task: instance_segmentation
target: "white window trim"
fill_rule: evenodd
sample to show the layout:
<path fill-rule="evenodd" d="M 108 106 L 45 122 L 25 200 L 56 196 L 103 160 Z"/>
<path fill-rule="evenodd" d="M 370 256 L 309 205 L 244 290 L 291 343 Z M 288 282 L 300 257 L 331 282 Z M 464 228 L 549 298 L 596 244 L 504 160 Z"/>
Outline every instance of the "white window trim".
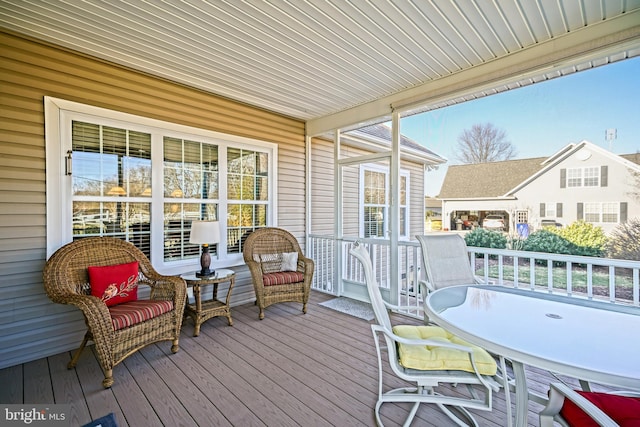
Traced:
<path fill-rule="evenodd" d="M 381 165 L 369 164 L 360 165 L 358 195 L 359 200 L 358 207 L 358 218 L 359 236 L 364 236 L 364 177 L 365 171 L 371 171 L 385 174 L 385 199 L 387 202 L 385 206 L 385 222 L 386 230 L 389 231 L 389 207 L 390 205 L 389 190 L 390 168 Z M 399 239 L 404 240 L 410 240 L 411 233 L 410 208 L 411 204 L 410 191 L 410 172 L 405 169 L 400 169 L 399 175 L 406 178 L 406 205 L 402 205 L 406 208 L 405 225 L 406 235 L 399 235 Z M 386 236 L 378 239 L 388 239 L 388 236 Z"/>
<path fill-rule="evenodd" d="M 99 117 L 101 121 L 117 121 L 120 127 L 124 121 L 130 129 L 151 127 L 161 129 L 168 136 L 176 135 L 187 136 L 262 149 L 269 152 L 269 164 L 268 168 L 271 178 L 271 184 L 269 190 L 269 208 L 268 212 L 269 226 L 278 226 L 277 185 L 278 144 L 187 126 L 103 108 L 52 97 L 44 96 L 46 160 L 46 248 L 48 259 L 58 248 L 73 240 L 71 221 L 68 221 L 72 216 L 70 175 L 65 175 L 66 152 L 71 149 L 71 135 L 64 131 L 70 127 L 63 125 L 70 115 L 78 116 Z M 242 254 L 234 254 L 225 259 L 225 266 L 238 265 L 243 263 Z M 171 268 L 157 268 L 162 273 L 169 274 Z M 221 208 L 218 213 L 221 218 L 226 218 L 226 213 Z M 152 245 L 159 245 L 152 232 Z M 197 260 L 190 260 L 189 264 L 197 264 Z M 155 265 L 159 265 L 157 260 L 152 260 Z"/>

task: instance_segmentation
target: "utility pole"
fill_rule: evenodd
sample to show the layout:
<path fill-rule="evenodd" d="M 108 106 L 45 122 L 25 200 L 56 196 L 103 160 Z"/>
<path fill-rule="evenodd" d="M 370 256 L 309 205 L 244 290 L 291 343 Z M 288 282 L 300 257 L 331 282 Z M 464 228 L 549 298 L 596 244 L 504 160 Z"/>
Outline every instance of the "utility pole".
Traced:
<path fill-rule="evenodd" d="M 617 137 L 617 129 L 613 128 L 612 128 L 605 130 L 605 138 L 607 142 L 608 140 L 609 146 L 609 151 L 613 150 L 612 149 L 612 143 Z"/>

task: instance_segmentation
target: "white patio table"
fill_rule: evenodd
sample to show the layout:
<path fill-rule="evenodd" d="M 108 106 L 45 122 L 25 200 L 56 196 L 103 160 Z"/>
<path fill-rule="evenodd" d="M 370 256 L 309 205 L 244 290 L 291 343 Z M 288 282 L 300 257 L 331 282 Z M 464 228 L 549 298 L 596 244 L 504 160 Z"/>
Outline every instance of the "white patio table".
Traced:
<path fill-rule="evenodd" d="M 527 426 L 528 399 L 544 403 L 546 397 L 529 391 L 526 384 L 525 365 L 535 366 L 555 373 L 562 374 L 585 381 L 629 389 L 640 390 L 640 308 L 576 297 L 554 295 L 539 291 L 484 285 L 468 285 L 443 288 L 430 293 L 425 304 L 426 313 L 432 321 L 469 342 L 476 344 L 495 354 L 504 356 L 512 362 L 515 378 L 516 426 Z"/>

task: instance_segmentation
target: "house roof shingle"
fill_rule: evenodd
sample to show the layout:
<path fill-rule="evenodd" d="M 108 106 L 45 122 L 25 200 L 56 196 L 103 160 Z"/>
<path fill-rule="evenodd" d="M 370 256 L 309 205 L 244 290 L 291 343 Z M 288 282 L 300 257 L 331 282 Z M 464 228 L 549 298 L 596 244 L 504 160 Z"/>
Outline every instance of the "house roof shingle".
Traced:
<path fill-rule="evenodd" d="M 544 167 L 543 163 L 548 157 L 539 157 L 535 158 L 523 159 L 496 162 L 449 166 L 438 198 L 443 199 L 492 197 L 498 197 L 503 196 L 509 191 L 533 175 Z"/>

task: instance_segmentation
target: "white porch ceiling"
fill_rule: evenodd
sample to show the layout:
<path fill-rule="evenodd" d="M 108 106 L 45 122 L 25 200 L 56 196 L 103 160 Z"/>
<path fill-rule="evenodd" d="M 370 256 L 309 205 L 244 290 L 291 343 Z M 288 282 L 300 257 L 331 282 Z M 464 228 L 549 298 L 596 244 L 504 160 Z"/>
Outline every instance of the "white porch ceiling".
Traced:
<path fill-rule="evenodd" d="M 427 110 L 619 60 L 640 54 L 640 0 L 206 0 L 125 1 L 105 0 L 0 0 L 0 27 L 255 106 L 307 121 L 308 133 L 315 134 L 339 127 L 348 128 L 386 119 L 394 108 L 411 113 Z"/>

